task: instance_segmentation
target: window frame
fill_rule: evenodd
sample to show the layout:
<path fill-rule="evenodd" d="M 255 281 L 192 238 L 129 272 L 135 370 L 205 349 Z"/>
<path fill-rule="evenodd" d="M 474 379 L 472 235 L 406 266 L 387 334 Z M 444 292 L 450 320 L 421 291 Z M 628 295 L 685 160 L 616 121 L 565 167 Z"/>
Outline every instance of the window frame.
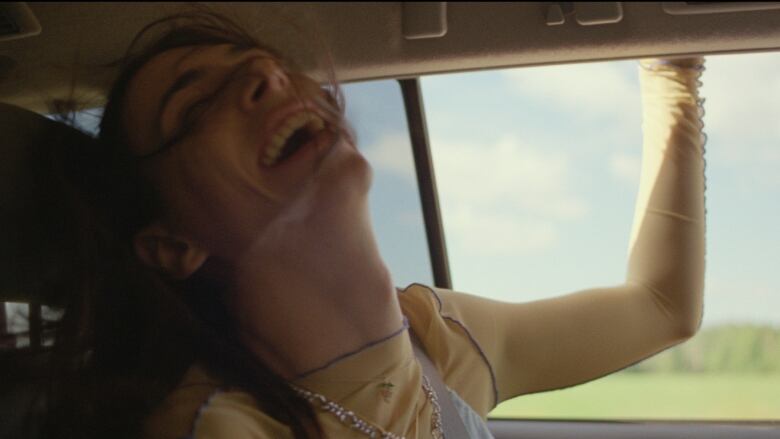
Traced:
<path fill-rule="evenodd" d="M 445 238 L 431 153 L 423 100 L 419 77 L 398 80 L 401 90 L 415 165 L 415 173 L 417 181 L 434 281 L 434 286 L 448 289 L 452 288 Z"/>

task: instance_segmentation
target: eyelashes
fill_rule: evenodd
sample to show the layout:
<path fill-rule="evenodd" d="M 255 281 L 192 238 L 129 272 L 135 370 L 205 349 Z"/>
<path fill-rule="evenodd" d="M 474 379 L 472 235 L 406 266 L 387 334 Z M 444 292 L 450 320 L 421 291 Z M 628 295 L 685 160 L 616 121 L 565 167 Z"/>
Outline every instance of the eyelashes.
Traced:
<path fill-rule="evenodd" d="M 193 103 L 188 106 L 181 116 L 181 121 L 174 137 L 178 141 L 184 138 L 195 130 L 205 114 L 222 93 L 230 84 L 241 70 L 241 67 L 235 69 L 229 74 L 225 78 L 214 91 L 198 99 Z"/>
<path fill-rule="evenodd" d="M 188 107 L 183 116 L 179 130 L 177 130 L 180 134 L 176 136 L 180 138 L 182 137 L 194 129 L 196 124 L 200 121 L 202 117 L 210 107 L 216 95 L 210 95 L 200 99 Z"/>

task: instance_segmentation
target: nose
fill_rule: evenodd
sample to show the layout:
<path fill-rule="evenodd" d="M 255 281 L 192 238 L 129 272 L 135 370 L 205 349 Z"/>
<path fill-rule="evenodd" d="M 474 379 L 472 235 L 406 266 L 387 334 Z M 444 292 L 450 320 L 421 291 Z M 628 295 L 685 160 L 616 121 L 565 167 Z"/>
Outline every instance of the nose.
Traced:
<path fill-rule="evenodd" d="M 254 109 L 269 95 L 282 94 L 286 94 L 290 85 L 290 80 L 284 69 L 274 60 L 269 58 L 254 58 L 248 68 L 248 81 L 242 97 L 242 105 L 247 112 Z"/>

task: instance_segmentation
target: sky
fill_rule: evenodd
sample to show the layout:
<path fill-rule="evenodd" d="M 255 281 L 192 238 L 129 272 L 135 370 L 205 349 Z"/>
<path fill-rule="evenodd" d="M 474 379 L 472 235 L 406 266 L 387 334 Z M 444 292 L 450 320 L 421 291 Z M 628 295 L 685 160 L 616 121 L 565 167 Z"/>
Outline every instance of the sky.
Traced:
<path fill-rule="evenodd" d="M 427 76 L 421 81 L 454 290 L 512 302 L 530 301 L 623 282 L 641 159 L 641 105 L 636 61 L 623 61 Z M 747 322 L 780 325 L 780 230 L 780 73 L 780 53 L 708 56 L 700 94 L 705 98 L 707 240 L 704 326 Z M 375 178 L 370 200 L 380 248 L 399 287 L 412 282 L 432 283 L 410 146 L 398 83 L 392 80 L 346 85 L 347 115 L 357 132 L 359 145 L 373 166 Z"/>

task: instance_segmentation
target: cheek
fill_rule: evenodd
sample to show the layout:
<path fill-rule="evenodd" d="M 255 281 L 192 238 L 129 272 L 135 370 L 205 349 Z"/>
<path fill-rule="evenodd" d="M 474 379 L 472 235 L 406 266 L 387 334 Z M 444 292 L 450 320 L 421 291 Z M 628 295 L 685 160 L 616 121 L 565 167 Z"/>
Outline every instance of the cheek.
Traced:
<path fill-rule="evenodd" d="M 170 217 L 184 232 L 203 245 L 211 252 L 228 259 L 239 252 L 243 245 L 263 230 L 270 221 L 276 209 L 273 204 L 258 195 L 241 168 L 242 162 L 236 159 L 237 155 L 224 152 L 216 146 L 227 148 L 225 144 L 218 145 L 215 138 L 210 141 L 185 146 L 178 151 L 187 150 L 188 154 L 177 154 L 171 157 L 168 169 L 173 177 L 163 180 L 165 199 Z"/>

